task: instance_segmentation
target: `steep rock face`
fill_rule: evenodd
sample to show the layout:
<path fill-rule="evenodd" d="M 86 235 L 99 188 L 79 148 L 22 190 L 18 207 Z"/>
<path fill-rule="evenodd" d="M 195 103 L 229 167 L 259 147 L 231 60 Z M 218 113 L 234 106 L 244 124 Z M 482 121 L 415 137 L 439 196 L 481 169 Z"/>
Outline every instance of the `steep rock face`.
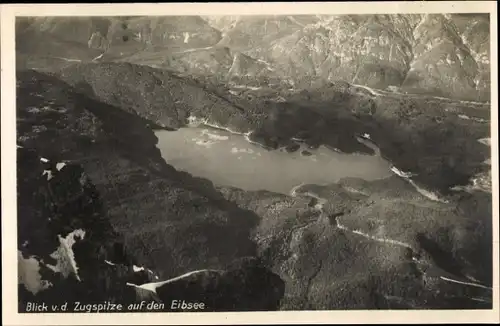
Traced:
<path fill-rule="evenodd" d="M 183 49 L 205 47 L 217 43 L 220 39 L 220 32 L 212 28 L 202 19 L 196 16 L 171 16 L 167 17 L 70 17 L 51 17 L 19 18 L 16 22 L 17 32 L 21 34 L 32 33 L 30 41 L 35 41 L 34 38 L 50 35 L 55 39 L 65 43 L 68 47 L 83 45 L 91 49 L 101 50 L 101 54 L 106 51 L 106 57 L 119 57 L 129 55 L 152 46 L 159 47 L 166 47 L 171 50 L 179 51 Z M 44 48 L 48 49 L 53 41 L 49 39 Z"/>
<path fill-rule="evenodd" d="M 276 67 L 278 72 L 283 78 L 297 81 L 303 78 L 329 80 L 343 79 L 357 83 L 383 89 L 390 85 L 400 85 L 407 70 L 407 65 L 411 58 L 411 49 L 406 38 L 400 35 L 393 20 L 401 20 L 405 22 L 403 17 L 353 16 L 347 15 L 320 20 L 313 24 L 306 25 L 294 32 L 274 40 L 266 51 L 252 49 L 248 50 L 249 56 L 262 57 Z"/>
<path fill-rule="evenodd" d="M 473 94 L 477 91 L 476 86 L 475 79 L 478 74 L 478 68 L 475 59 L 472 55 L 469 48 L 463 43 L 461 38 L 452 22 L 442 15 L 436 15 L 430 14 L 424 16 L 413 32 L 415 44 L 413 48 L 413 52 L 414 58 L 412 62 L 410 70 L 402 86 L 405 89 L 411 89 L 422 90 L 427 93 L 448 97 L 456 97 L 460 94 Z"/>
<path fill-rule="evenodd" d="M 106 300 L 121 300 L 133 302 L 138 299 L 136 291 L 125 283 L 142 284 L 158 279 L 167 279 L 191 270 L 205 268 L 223 269 L 237 258 L 251 256 L 255 253 L 255 246 L 249 238 L 249 229 L 259 220 L 256 215 L 225 200 L 213 187 L 209 181 L 196 179 L 165 164 L 155 146 L 157 139 L 147 125 L 152 124 L 136 115 L 86 97 L 56 78 L 31 71 L 18 73 L 18 143 L 21 153 L 28 152 L 28 160 L 21 159 L 19 166 L 19 240 L 20 256 L 21 306 L 31 299 L 54 303 L 64 299 L 91 302 Z M 225 291 L 234 291 L 240 287 L 225 279 Z M 261 273 L 267 275 L 265 270 L 241 271 L 255 277 Z M 139 272 L 133 265 L 146 266 L 155 272 Z M 263 288 L 270 291 L 280 283 L 271 277 L 269 287 Z M 203 292 L 204 286 L 200 284 L 194 293 Z M 223 244 L 219 242 L 221 234 L 225 235 Z M 31 278 L 33 282 L 23 281 Z"/>
<path fill-rule="evenodd" d="M 90 302 L 106 300 L 135 301 L 135 294 L 124 286 L 126 282 L 139 278 L 141 283 L 149 281 L 148 275 L 139 276 L 131 270 L 135 261 L 123 251 L 122 239 L 109 222 L 105 206 L 99 193 L 82 163 L 82 158 L 90 154 L 89 147 L 104 137 L 103 123 L 78 103 L 78 96 L 63 83 L 43 75 L 33 73 L 18 73 L 18 107 L 17 116 L 18 150 L 18 236 L 20 255 L 25 258 L 19 260 L 21 280 L 20 309 L 24 311 L 26 302 L 63 303 L 67 301 L 78 300 L 82 302 Z M 122 266 L 119 273 L 105 261 L 112 261 L 114 265 Z M 35 283 L 45 283 L 43 292 Z M 27 260 L 31 261 L 31 267 L 21 263 Z"/>
<path fill-rule="evenodd" d="M 212 28 L 203 20 L 199 17 L 195 16 L 168 16 L 166 17 L 125 17 L 113 20 L 108 32 L 108 39 L 110 46 L 106 56 L 111 58 L 115 57 L 119 58 L 125 56 L 144 50 L 147 52 L 152 48 L 162 48 L 164 56 L 187 49 L 208 47 L 218 42 L 220 38 L 220 32 Z"/>
<path fill-rule="evenodd" d="M 56 56 L 87 61 L 97 57 L 101 61 L 123 61 L 213 77 L 217 81 L 232 79 L 236 73 L 227 74 L 233 62 L 238 60 L 241 52 L 255 61 L 237 75 L 246 83 L 245 77 L 251 78 L 263 72 L 267 79 L 258 79 L 259 84 L 266 85 L 269 79 L 285 80 L 296 87 L 310 86 L 312 82 L 326 83 L 333 80 L 343 80 L 380 89 L 399 87 L 408 92 L 483 101 L 487 101 L 489 97 L 489 19 L 487 15 L 454 15 L 442 14 L 420 15 L 393 15 L 273 16 L 250 16 L 206 17 L 189 16 L 147 17 L 77 18 L 71 28 L 66 28 L 69 22 L 68 18 L 39 18 L 18 23 L 18 32 L 25 35 L 23 43 L 36 43 L 36 37 L 46 40 L 37 47 L 21 48 L 21 53 L 41 58 L 21 62 L 20 67 L 33 67 L 50 66 L 54 69 L 60 68 L 61 61 L 52 62 Z M 60 51 L 54 52 L 54 46 L 60 47 Z M 262 70 L 263 63 L 268 69 Z M 75 51 L 82 54 L 75 56 Z"/>
<path fill-rule="evenodd" d="M 56 156 L 41 157 L 36 151 L 24 148 L 18 148 L 18 203 L 19 303 L 19 311 L 25 311 L 27 302 L 35 302 L 53 304 L 78 301 L 87 303 L 108 300 L 112 302 L 135 302 L 135 293 L 125 287 L 126 282 L 133 281 L 144 283 L 151 280 L 150 275 L 135 273 L 132 269 L 133 259 L 123 253 L 121 239 L 110 225 L 96 189 L 79 164 L 58 162 Z M 105 262 L 113 261 L 116 266 L 121 266 L 120 271 Z"/>
<path fill-rule="evenodd" d="M 468 48 L 475 60 L 478 66 L 478 73 L 475 78 L 474 82 L 479 93 L 479 100 L 484 101 L 490 101 L 490 87 L 491 83 L 490 58 L 490 22 L 489 15 L 453 15 L 451 19 L 452 19 L 463 42 Z"/>
<path fill-rule="evenodd" d="M 269 46 L 275 40 L 300 30 L 303 25 L 299 23 L 289 16 L 251 16 L 243 17 L 241 16 L 233 21 L 228 21 L 229 25 L 225 31 L 224 35 L 219 44 L 244 52 L 251 50 L 258 51 L 261 49 L 265 51 L 265 45 Z M 257 54 L 255 51 L 253 54 Z"/>
<path fill-rule="evenodd" d="M 435 15 L 354 15 L 332 16 L 309 16 L 300 23 L 291 17 L 268 18 L 264 17 L 259 21 L 253 18 L 242 17 L 227 21 L 222 42 L 228 46 L 232 44 L 252 57 L 268 61 L 277 69 L 273 72 L 283 78 L 310 83 L 310 79 L 318 78 L 323 80 L 342 79 L 355 83 L 383 89 L 389 86 L 402 86 L 406 91 L 451 97 L 484 100 L 488 96 L 484 93 L 485 73 L 489 68 L 482 63 L 489 60 L 489 20 L 487 15 L 462 16 L 434 14 Z M 246 31 L 263 39 L 256 43 L 249 39 L 238 37 Z M 468 37 L 473 29 L 479 33 L 479 39 L 473 43 Z M 264 27 L 268 24 L 278 26 L 269 30 Z M 215 26 L 222 25 L 220 19 Z"/>
<path fill-rule="evenodd" d="M 254 80 L 258 80 L 261 78 L 265 78 L 273 69 L 266 63 L 252 58 L 239 52 L 235 52 L 233 57 L 233 61 L 230 69 L 228 72 L 227 79 L 230 81 L 236 81 L 243 78 L 243 83 L 251 85 Z"/>

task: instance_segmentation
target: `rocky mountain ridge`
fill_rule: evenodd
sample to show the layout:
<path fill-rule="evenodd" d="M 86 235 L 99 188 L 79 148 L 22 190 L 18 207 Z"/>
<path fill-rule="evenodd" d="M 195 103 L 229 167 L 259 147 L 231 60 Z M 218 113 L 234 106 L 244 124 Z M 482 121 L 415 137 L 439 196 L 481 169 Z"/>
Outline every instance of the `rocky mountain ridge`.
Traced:
<path fill-rule="evenodd" d="M 489 31 L 489 16 L 485 14 L 401 14 L 395 15 L 278 16 L 237 16 L 203 17 L 194 16 L 71 18 L 34 18 L 18 21 L 17 32 L 19 53 L 18 67 L 54 70 L 79 62 L 128 62 L 208 77 L 214 83 L 248 84 L 250 78 L 257 87 L 274 83 L 287 87 L 305 88 L 314 85 L 323 85 L 338 79 L 378 89 L 397 89 L 405 92 L 479 101 L 489 101 L 490 66 Z"/>

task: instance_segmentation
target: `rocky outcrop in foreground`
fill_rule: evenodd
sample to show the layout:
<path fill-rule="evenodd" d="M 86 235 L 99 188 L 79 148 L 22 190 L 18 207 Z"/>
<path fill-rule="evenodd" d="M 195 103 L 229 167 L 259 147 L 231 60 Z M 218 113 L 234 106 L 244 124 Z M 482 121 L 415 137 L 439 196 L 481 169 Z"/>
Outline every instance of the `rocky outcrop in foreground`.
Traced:
<path fill-rule="evenodd" d="M 202 269 L 222 270 L 222 275 L 207 275 L 184 284 L 184 280 L 160 287 L 169 289 L 165 295 L 159 294 L 159 300 L 185 299 L 184 290 L 189 289 L 190 300 L 197 296 L 206 301 L 207 309 L 276 309 L 280 299 L 280 289 L 284 287 L 279 277 L 257 264 L 237 264 L 240 259 L 255 256 L 255 246 L 248 235 L 249 230 L 258 220 L 258 216 L 224 199 L 207 180 L 198 180 L 165 164 L 155 146 L 157 139 L 141 117 L 83 96 L 62 81 L 36 72 L 18 73 L 18 115 L 17 120 L 18 140 L 19 218 L 19 259 L 20 309 L 25 310 L 29 302 L 44 302 L 49 305 L 67 302 L 96 303 L 107 301 L 124 304 L 139 302 L 143 299 L 134 286 L 173 278 L 186 272 Z M 215 294 L 211 299 L 206 297 L 209 289 Z M 255 291 L 255 281 L 262 286 Z M 268 298 L 267 302 L 253 298 Z M 224 242 L 217 241 L 223 235 Z"/>

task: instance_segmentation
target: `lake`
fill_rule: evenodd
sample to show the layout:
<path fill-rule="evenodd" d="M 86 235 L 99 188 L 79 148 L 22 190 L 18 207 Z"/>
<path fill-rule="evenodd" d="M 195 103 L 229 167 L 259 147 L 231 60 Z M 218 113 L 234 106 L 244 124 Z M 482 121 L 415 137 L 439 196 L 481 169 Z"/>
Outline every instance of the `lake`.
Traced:
<path fill-rule="evenodd" d="M 231 133 L 227 131 L 208 127 L 199 126 L 182 128 L 175 131 L 154 131 L 159 140 L 157 146 L 160 150 L 164 160 L 178 170 L 187 172 L 195 176 L 208 179 L 217 185 L 231 186 L 246 190 L 267 190 L 284 194 L 288 194 L 293 187 L 302 183 L 309 184 L 322 184 L 334 183 L 345 177 L 354 177 L 370 180 L 386 178 L 392 175 L 389 163 L 377 155 L 353 154 L 346 154 L 334 151 L 322 146 L 317 149 L 308 149 L 304 156 L 301 152 L 307 148 L 304 144 L 297 152 L 289 153 L 283 149 L 269 151 L 256 144 L 248 142 L 245 135 Z"/>

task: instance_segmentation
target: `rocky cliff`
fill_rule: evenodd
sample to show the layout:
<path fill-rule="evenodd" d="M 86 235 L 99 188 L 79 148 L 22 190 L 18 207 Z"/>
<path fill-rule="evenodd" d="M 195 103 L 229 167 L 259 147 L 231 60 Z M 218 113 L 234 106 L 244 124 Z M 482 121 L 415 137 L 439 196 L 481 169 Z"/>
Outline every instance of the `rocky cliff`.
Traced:
<path fill-rule="evenodd" d="M 209 77 L 213 82 L 228 81 L 247 84 L 247 77 L 259 76 L 258 84 L 267 85 L 272 81 L 298 87 L 308 87 L 312 84 L 324 84 L 336 80 L 342 80 L 379 89 L 396 89 L 405 92 L 489 102 L 489 16 L 485 14 L 435 14 L 423 15 L 401 14 L 397 15 L 239 16 L 205 17 L 194 16 L 83 18 L 34 18 L 27 20 L 18 19 L 19 67 L 55 70 L 72 62 L 107 61 L 123 61 Z"/>
<path fill-rule="evenodd" d="M 257 215 L 226 200 L 209 181 L 196 179 L 165 164 L 156 147 L 157 140 L 144 118 L 85 96 L 57 78 L 32 71 L 18 72 L 17 106 L 18 156 L 18 196 L 20 310 L 24 310 L 28 302 L 62 303 L 62 301 L 89 303 L 111 301 L 124 304 L 139 301 L 145 296 L 135 286 L 169 279 L 194 270 L 217 269 L 221 274 L 209 274 L 183 284 L 185 278 L 159 287 L 169 289 L 164 296 L 157 290 L 155 300 L 165 300 L 176 296 L 183 300 L 183 293 L 189 289 L 191 299 L 205 300 L 208 310 L 276 309 L 283 285 L 280 278 L 265 268 L 247 259 L 255 256 L 255 245 L 249 236 L 250 229 L 260 220 Z M 263 286 L 255 293 L 255 281 Z M 212 289 L 212 298 L 208 294 L 208 285 Z M 217 240 L 224 235 L 224 244 Z M 255 300 L 259 296 L 268 300 Z"/>

